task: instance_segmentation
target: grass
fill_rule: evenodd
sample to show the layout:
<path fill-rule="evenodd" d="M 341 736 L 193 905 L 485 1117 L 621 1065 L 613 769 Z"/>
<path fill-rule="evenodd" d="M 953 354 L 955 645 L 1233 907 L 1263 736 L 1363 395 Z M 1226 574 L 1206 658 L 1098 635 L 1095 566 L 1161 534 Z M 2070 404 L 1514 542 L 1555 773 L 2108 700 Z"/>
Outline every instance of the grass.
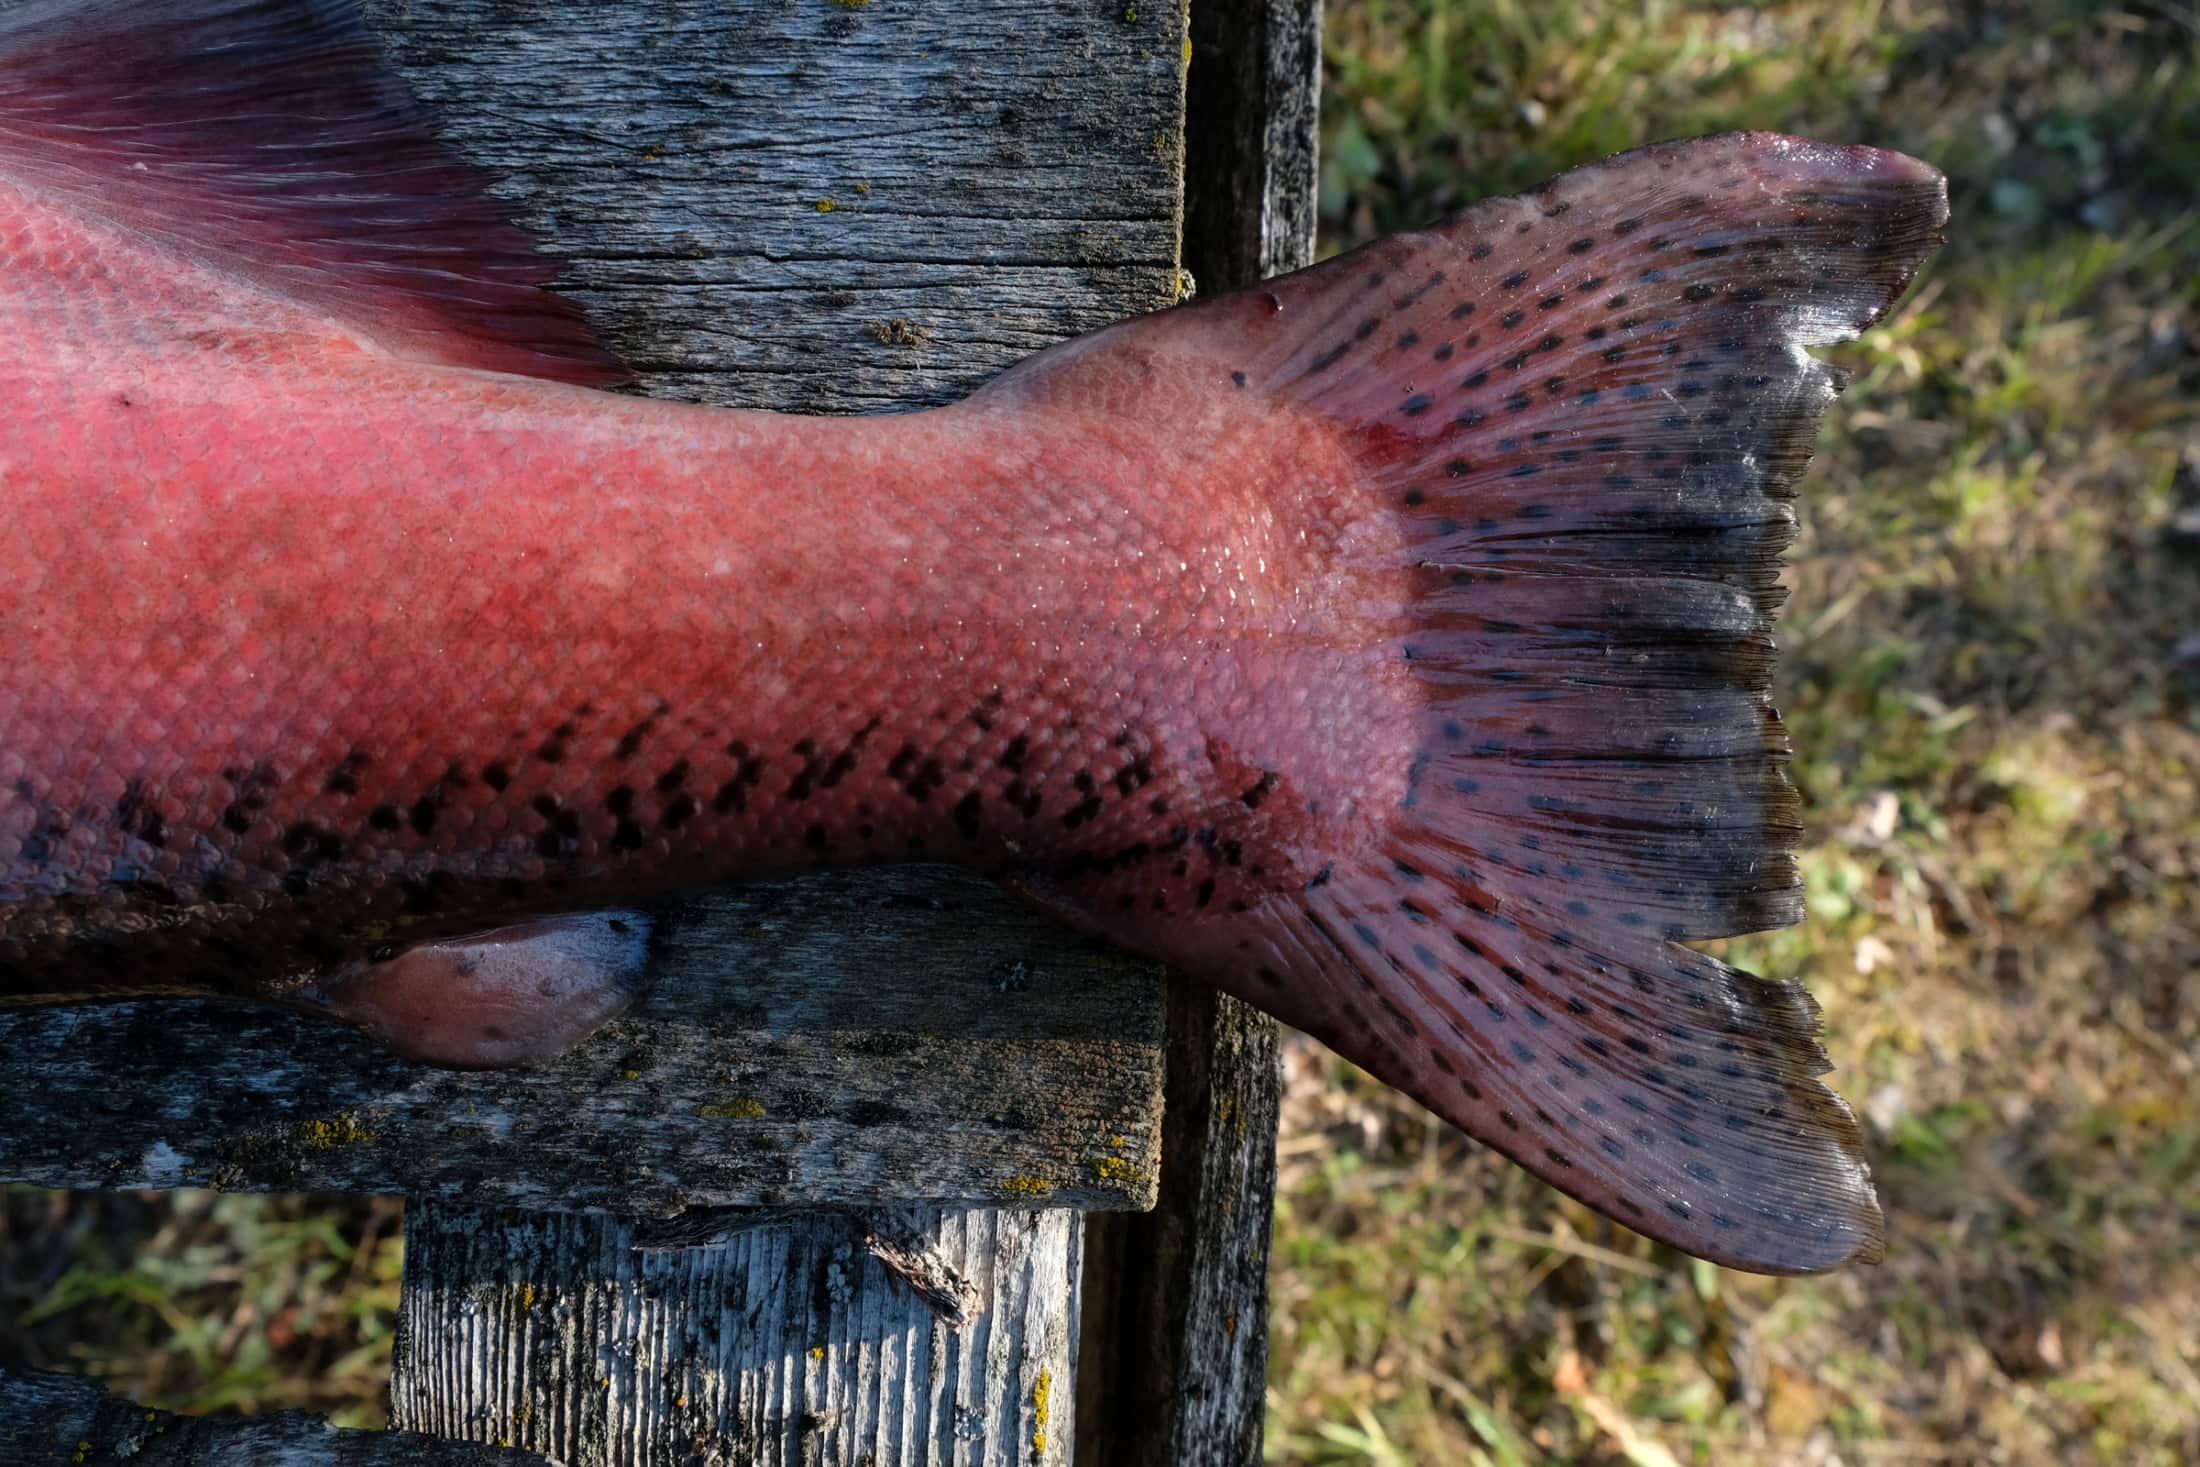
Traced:
<path fill-rule="evenodd" d="M 189 1191 L 162 1194 L 56 1193 L 15 1186 L 0 1191 L 0 1364 L 63 1370 L 104 1378 L 114 1391 L 145 1404 L 196 1413 L 310 1408 L 345 1426 L 381 1426 L 398 1295 L 401 1204 L 394 1199 L 281 1197 Z"/>
<path fill-rule="evenodd" d="M 1327 246 L 1340 247 L 1643 140 L 1744 126 L 1899 146 L 1949 171 L 1955 219 L 1949 246 L 1897 316 L 1840 355 L 1858 372 L 1804 488 L 1780 683 L 1808 817 L 1809 918 L 1800 927 L 1724 945 L 1759 972 L 1804 975 L 1824 1003 L 1837 1082 L 1863 1115 L 1892 1235 L 1881 1267 L 1789 1283 L 1733 1275 L 1658 1249 L 1545 1188 L 1314 1049 L 1294 1050 L 1277 1221 L 1268 1458 L 1290 1464 L 2176 1464 L 2200 1461 L 2200 1022 L 2200 551 L 2172 523 L 2200 505 L 2200 18 L 2185 8 L 1848 0 L 1763 7 L 1356 0 L 1330 5 L 1323 203 Z M 398 1253 L 387 1205 L 180 1194 L 168 1203 L 20 1191 L 0 1197 L 0 1357 L 98 1373 L 138 1400 L 190 1410 L 311 1406 L 358 1425 L 378 1418 Z"/>
<path fill-rule="evenodd" d="M 1901 312 L 1840 356 L 1858 371 L 1804 489 L 1780 684 L 1808 818 L 1809 917 L 1798 928 L 1723 945 L 1759 972 L 1804 975 L 1825 1005 L 1836 1082 L 1861 1109 L 1892 1234 L 1886 1264 L 1824 1280 L 1777 1282 L 1724 1273 L 1651 1246 L 1491 1158 L 1316 1050 L 1296 1055 L 1279 1218 L 1268 1457 L 1288 1463 L 1810 1462 L 2185 1463 L 2200 1459 L 2200 895 L 2200 726 L 2194 714 L 2200 567 L 2169 524 L 2200 501 L 2199 452 L 2200 82 L 2192 11 L 2040 4 L 1521 5 L 1382 0 L 1331 8 L 1322 202 L 1327 246 L 1341 247 L 1615 150 L 1663 137 L 1754 126 L 1892 146 L 1932 160 L 1951 175 L 1952 240 Z"/>

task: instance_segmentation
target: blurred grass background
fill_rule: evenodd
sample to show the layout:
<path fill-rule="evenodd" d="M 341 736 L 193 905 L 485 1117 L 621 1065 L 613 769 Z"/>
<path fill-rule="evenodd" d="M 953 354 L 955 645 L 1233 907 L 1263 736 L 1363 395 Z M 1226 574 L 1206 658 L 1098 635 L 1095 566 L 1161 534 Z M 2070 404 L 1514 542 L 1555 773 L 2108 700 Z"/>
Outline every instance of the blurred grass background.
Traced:
<path fill-rule="evenodd" d="M 1596 1218 L 1308 1047 L 1295 1051 L 1277 1240 L 1268 1456 L 1284 1463 L 1801 1463 L 2200 1464 L 2200 717 L 2200 320 L 2200 16 L 2192 7 L 1856 0 L 1757 7 L 1591 0 L 1331 0 L 1322 187 L 1325 247 L 1343 246 L 1659 137 L 1762 127 L 1900 148 L 1951 176 L 1951 241 L 1896 316 L 1839 356 L 1858 370 L 1803 485 L 1779 685 L 1806 807 L 1807 922 L 1723 947 L 1757 972 L 1805 977 L 1825 1006 L 1834 1082 L 1860 1109 L 1891 1229 L 1886 1263 L 1824 1280 L 1776 1283 L 1693 1264 Z"/>
<path fill-rule="evenodd" d="M 1887 1262 L 1829 1279 L 1784 1283 L 1728 1273 L 1654 1247 L 1541 1186 L 1312 1047 L 1293 1046 L 1277 1225 L 1268 1458 L 1290 1464 L 2162 1464 L 2200 1463 L 2200 407 L 2200 13 L 2188 6 L 1860 1 L 1756 7 L 1590 0 L 1330 0 L 1321 201 L 1329 251 L 1643 141 L 1744 126 L 1900 147 L 1950 173 L 1952 240 L 1897 315 L 1840 356 L 1858 370 L 1803 489 L 1780 685 L 1809 822 L 1807 923 L 1722 947 L 1758 972 L 1804 975 L 1825 1005 L 1836 1082 L 1861 1111 L 1891 1227 Z M 201 1195 L 73 1195 L 0 1193 L 0 1362 L 91 1372 L 142 1402 L 195 1411 L 307 1406 L 360 1426 L 380 1421 L 399 1263 L 395 1203 Z"/>

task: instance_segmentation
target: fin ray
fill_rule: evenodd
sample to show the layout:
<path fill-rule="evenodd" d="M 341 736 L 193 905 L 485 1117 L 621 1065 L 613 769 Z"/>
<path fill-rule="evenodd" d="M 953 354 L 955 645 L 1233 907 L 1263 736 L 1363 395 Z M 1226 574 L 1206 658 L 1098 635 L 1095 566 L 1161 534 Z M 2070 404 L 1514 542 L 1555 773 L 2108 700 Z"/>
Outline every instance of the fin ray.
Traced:
<path fill-rule="evenodd" d="M 1770 700 L 1780 557 L 1792 534 L 1791 495 L 1840 374 L 1805 349 L 1854 336 L 1892 306 L 1946 223 L 1945 184 L 1929 167 L 1891 153 L 1740 134 L 1638 150 L 1241 294 L 1194 307 L 1173 341 L 1157 323 L 1125 347 L 1195 355 L 1219 391 L 1259 389 L 1330 422 L 1399 546 L 1389 572 L 1405 598 L 1395 650 L 1420 691 L 1399 741 L 1412 765 L 1397 809 L 1369 814 L 1308 882 L 1153 947 L 1302 1027 L 1552 1183 L 1653 1237 L 1721 1263 L 1764 1273 L 1816 1272 L 1879 1257 L 1884 1233 L 1853 1114 L 1826 1085 L 1816 1006 L 1798 984 L 1766 982 L 1681 944 L 1798 920 L 1800 804 L 1785 774 L 1786 736 Z"/>

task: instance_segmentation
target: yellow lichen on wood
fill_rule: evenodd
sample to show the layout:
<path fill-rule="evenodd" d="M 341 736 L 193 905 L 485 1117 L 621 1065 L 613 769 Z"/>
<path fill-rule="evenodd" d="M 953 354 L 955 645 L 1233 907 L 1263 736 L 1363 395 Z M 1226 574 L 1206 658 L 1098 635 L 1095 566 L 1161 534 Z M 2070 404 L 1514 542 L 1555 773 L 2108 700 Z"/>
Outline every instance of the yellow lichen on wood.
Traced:
<path fill-rule="evenodd" d="M 704 1118 L 744 1120 L 762 1118 L 767 1114 L 767 1109 L 761 1101 L 753 1097 L 738 1097 L 727 1101 L 710 1103 L 698 1108 L 697 1115 Z"/>
<path fill-rule="evenodd" d="M 1032 1396 L 1035 1427 L 1032 1442 L 1035 1451 L 1043 1454 L 1047 1447 L 1052 1377 L 1049 1369 L 1042 1367 L 1035 1383 Z"/>
<path fill-rule="evenodd" d="M 1139 1167 L 1133 1162 L 1125 1158 L 1113 1156 L 1102 1156 L 1089 1159 L 1088 1166 L 1101 1181 L 1127 1188 L 1136 1185 L 1141 1175 Z"/>
<path fill-rule="evenodd" d="M 1051 1194 L 1055 1189 L 1055 1184 L 1043 1178 L 1021 1175 L 1008 1177 L 1003 1183 L 1003 1189 L 1012 1195 L 1026 1197 L 1041 1197 Z"/>
<path fill-rule="evenodd" d="M 376 1133 L 353 1112 L 347 1111 L 330 1118 L 312 1118 L 299 1122 L 298 1137 L 308 1147 L 318 1151 L 375 1139 Z"/>

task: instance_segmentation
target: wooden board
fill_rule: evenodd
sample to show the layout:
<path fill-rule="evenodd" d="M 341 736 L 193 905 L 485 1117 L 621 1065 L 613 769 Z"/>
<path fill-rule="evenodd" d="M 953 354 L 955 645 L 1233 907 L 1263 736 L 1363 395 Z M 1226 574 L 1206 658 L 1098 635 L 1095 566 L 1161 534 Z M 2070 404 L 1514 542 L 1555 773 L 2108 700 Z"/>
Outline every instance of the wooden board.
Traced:
<path fill-rule="evenodd" d="M 659 968 L 647 999 L 588 1044 L 535 1071 L 455 1072 L 400 1061 L 363 1035 L 312 1017 L 210 999 L 0 1011 L 0 1177 L 49 1185 L 365 1192 L 658 1218 L 693 1209 L 908 1201 L 1150 1207 L 1158 1162 L 1163 1022 L 1152 969 L 1071 935 L 978 880 L 939 867 L 891 877 L 846 872 L 740 889 L 658 915 Z"/>
<path fill-rule="evenodd" d="M 95 1381 L 53 1374 L 0 1372 L 0 1467 L 51 1467 L 71 1463 L 130 1463 L 132 1467 L 466 1467 L 552 1467 L 536 1453 L 439 1440 L 415 1433 L 339 1430 L 306 1413 L 283 1412 L 252 1418 L 201 1419 L 152 1410 L 106 1393 Z"/>
<path fill-rule="evenodd" d="M 715 1247 L 638 1252 L 632 1230 L 600 1219 L 424 1208 L 408 1211 L 404 1284 L 392 1394 L 393 1424 L 444 1435 L 527 1446 L 572 1463 L 724 1462 L 753 1467 L 806 1467 L 816 1463 L 1059 1464 L 1070 1460 L 1081 1220 L 1069 1210 L 908 1211 L 861 1219 L 802 1219 L 749 1226 Z M 909 1261 L 924 1256 L 935 1277 L 959 1280 L 974 1308 L 957 1324 L 909 1284 Z"/>
<path fill-rule="evenodd" d="M 490 170 L 552 252 L 572 262 L 568 286 L 610 344 L 644 372 L 650 394 L 806 412 L 887 411 L 954 399 L 1043 346 L 1173 302 L 1178 292 L 1185 34 L 1182 4 L 1137 0 L 656 0 L 369 0 L 368 9 L 407 79 L 443 112 L 461 151 Z"/>

